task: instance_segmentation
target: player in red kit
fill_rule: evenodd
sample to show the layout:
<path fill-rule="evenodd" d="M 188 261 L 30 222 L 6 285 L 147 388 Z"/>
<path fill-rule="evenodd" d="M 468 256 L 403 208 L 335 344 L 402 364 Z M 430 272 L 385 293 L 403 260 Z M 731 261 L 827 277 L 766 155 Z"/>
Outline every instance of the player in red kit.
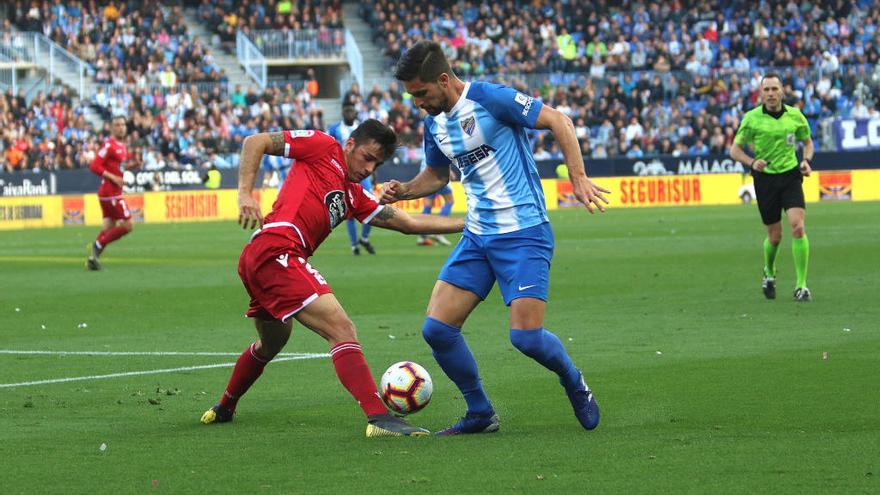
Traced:
<path fill-rule="evenodd" d="M 133 226 L 129 209 L 122 195 L 123 185 L 123 171 L 122 164 L 128 157 L 124 140 L 127 132 L 126 119 L 122 116 L 115 116 L 111 121 L 111 135 L 100 149 L 91 164 L 90 169 L 93 173 L 103 178 L 98 190 L 98 197 L 103 215 L 103 224 L 102 229 L 95 241 L 87 245 L 88 255 L 86 266 L 90 270 L 96 271 L 101 269 L 99 258 L 106 246 L 132 231 Z"/>
<path fill-rule="evenodd" d="M 464 225 L 463 218 L 410 215 L 389 205 L 380 205 L 358 182 L 371 175 L 376 168 L 396 150 L 396 134 L 377 120 L 367 120 L 358 127 L 342 145 L 329 135 L 318 131 L 290 131 L 256 134 L 245 139 L 240 163 L 239 186 L 240 224 L 247 229 L 260 225 L 241 254 L 238 271 L 251 300 L 246 315 L 253 318 L 259 338 L 241 354 L 219 403 L 203 414 L 201 421 L 206 424 L 231 421 L 240 398 L 260 376 L 266 364 L 278 354 L 289 340 L 293 318 L 328 341 L 335 371 L 341 383 L 355 399 L 367 417 L 366 437 L 428 435 L 427 430 L 415 427 L 390 414 L 378 395 L 376 385 L 357 339 L 355 327 L 334 295 L 327 281 L 310 262 L 309 258 L 335 227 L 350 217 L 371 225 L 411 234 L 436 234 L 462 232 Z M 264 154 L 296 159 L 270 212 L 263 220 L 258 202 L 252 196 L 258 169 Z"/>

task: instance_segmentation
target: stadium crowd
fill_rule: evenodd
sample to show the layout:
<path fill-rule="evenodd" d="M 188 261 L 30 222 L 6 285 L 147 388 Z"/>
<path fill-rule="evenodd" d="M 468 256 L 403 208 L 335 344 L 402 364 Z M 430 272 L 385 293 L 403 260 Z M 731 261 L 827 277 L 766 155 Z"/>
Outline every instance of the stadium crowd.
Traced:
<path fill-rule="evenodd" d="M 585 155 L 592 158 L 721 153 L 728 149 L 743 112 L 757 104 L 759 80 L 765 69 L 783 73 L 787 103 L 799 106 L 810 122 L 819 148 L 830 145 L 829 116 L 877 117 L 876 86 L 870 87 L 880 56 L 880 2 L 831 0 L 750 3 L 742 0 L 650 2 L 428 2 L 380 0 L 361 4 L 361 14 L 370 25 L 390 67 L 411 43 L 428 37 L 441 43 L 460 77 L 495 80 L 528 92 L 572 117 Z M 95 85 L 87 100 L 104 118 L 119 114 L 129 115 L 133 149 L 146 167 L 187 166 L 212 161 L 220 166 L 233 165 L 240 141 L 250 133 L 284 128 L 325 129 L 327 125 L 309 87 L 280 86 L 262 90 L 230 88 L 205 41 L 190 36 L 179 3 L 158 8 L 131 0 L 45 1 L 15 0 L 6 4 L 7 16 L 19 29 L 42 32 L 92 65 Z M 88 134 L 82 108 L 73 107 L 67 90 L 54 90 L 27 103 L 20 95 L 5 94 L 0 101 L 0 158 L 7 169 L 86 167 L 97 141 Z M 223 41 L 232 41 L 236 30 L 342 28 L 340 1 L 232 0 L 194 0 L 198 18 Z M 354 85 L 342 98 L 357 105 L 360 120 L 378 118 L 398 131 L 405 146 L 398 158 L 420 161 L 423 133 L 420 114 L 399 83 L 385 79 L 362 88 Z M 561 154 L 550 133 L 535 131 L 530 136 L 537 159 L 561 159 Z"/>
<path fill-rule="evenodd" d="M 608 72 L 652 70 L 662 72 L 685 70 L 705 77 L 719 70 L 748 74 L 752 66 L 822 66 L 834 72 L 839 65 L 876 63 L 880 57 L 877 28 L 880 24 L 880 4 L 872 0 L 827 0 L 819 2 L 722 0 L 622 2 L 532 2 L 508 0 L 504 2 L 422 2 L 415 0 L 381 0 L 361 4 L 362 15 L 375 30 L 374 40 L 384 47 L 384 52 L 393 64 L 405 49 L 420 39 L 431 39 L 442 43 L 458 74 L 465 76 L 504 72 L 586 72 L 599 77 Z"/>
<path fill-rule="evenodd" d="M 784 74 L 788 102 L 801 107 L 816 133 L 823 117 L 876 114 L 876 104 L 866 84 L 880 58 L 880 3 L 872 0 L 808 2 L 747 2 L 742 0 L 650 2 L 520 2 L 432 2 L 378 0 L 361 6 L 362 17 L 375 28 L 374 37 L 391 67 L 406 49 L 421 38 L 440 42 L 458 75 L 497 80 L 530 92 L 567 113 L 575 121 L 585 154 L 594 158 L 619 156 L 640 157 L 655 154 L 704 154 L 724 151 L 730 145 L 741 114 L 756 104 L 758 79 L 767 68 Z M 541 158 L 558 158 L 562 156 L 549 134 L 535 132 L 534 151 Z M 413 128 L 419 117 L 414 109 L 404 119 Z M 360 110 L 374 106 L 366 98 Z"/>
<path fill-rule="evenodd" d="M 7 10 L 12 21 L 21 30 L 41 32 L 67 50 L 92 66 L 95 82 L 119 84 L 162 84 L 170 87 L 180 82 L 224 82 L 229 80 L 223 70 L 217 67 L 210 49 L 201 40 L 189 38 L 181 6 L 159 8 L 136 1 L 117 2 L 111 1 L 28 2 L 18 0 Z"/>
<path fill-rule="evenodd" d="M 0 94 L 0 170 L 12 171 L 27 170 L 45 170 L 87 168 L 100 146 L 99 139 L 87 124 L 81 111 L 72 105 L 72 97 L 66 88 L 52 90 L 47 94 L 40 92 L 27 104 L 22 91 L 14 95 L 11 90 Z"/>
<path fill-rule="evenodd" d="M 234 164 L 241 140 L 251 133 L 285 128 L 324 129 L 323 114 L 308 86 L 270 87 L 258 93 L 252 88 L 228 87 L 226 75 L 215 65 L 210 51 L 199 38 L 190 39 L 179 5 L 155 9 L 140 2 L 87 1 L 25 2 L 20 0 L 7 5 L 7 16 L 19 29 L 40 31 L 93 66 L 94 82 L 88 86 L 92 92 L 82 103 L 96 109 L 107 122 L 115 114 L 129 117 L 130 153 L 137 164 L 149 168 L 202 166 L 209 162 L 222 166 Z M 28 104 L 23 95 L 5 94 L 0 104 L 4 132 L 0 144 L 0 156 L 6 169 L 48 169 L 88 167 L 98 145 L 98 138 L 87 128 L 83 107 L 73 106 L 68 90 L 54 90 L 48 96 L 38 95 Z M 109 131 L 106 124 L 102 133 L 105 137 Z"/>
<path fill-rule="evenodd" d="M 200 0 L 197 9 L 197 17 L 220 38 L 225 47 L 234 44 L 237 30 L 241 29 L 247 32 L 262 30 L 281 30 L 285 36 L 288 31 L 315 30 L 319 39 L 330 36 L 328 30 L 343 28 L 343 12 L 340 0 L 291 1 L 287 0 L 245 0 L 241 1 L 225 0 Z M 329 39 L 325 42 L 345 44 L 342 39 Z"/>

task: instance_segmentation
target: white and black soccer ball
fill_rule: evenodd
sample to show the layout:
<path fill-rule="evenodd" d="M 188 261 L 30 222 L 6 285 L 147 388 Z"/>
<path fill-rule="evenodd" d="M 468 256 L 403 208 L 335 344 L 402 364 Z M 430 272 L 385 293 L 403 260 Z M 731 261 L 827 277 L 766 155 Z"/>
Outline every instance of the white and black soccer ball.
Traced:
<path fill-rule="evenodd" d="M 394 364 L 388 368 L 381 378 L 379 392 L 384 403 L 396 414 L 403 415 L 414 413 L 424 408 L 430 401 L 433 391 L 433 382 L 428 372 L 419 364 L 409 361 L 403 361 Z"/>

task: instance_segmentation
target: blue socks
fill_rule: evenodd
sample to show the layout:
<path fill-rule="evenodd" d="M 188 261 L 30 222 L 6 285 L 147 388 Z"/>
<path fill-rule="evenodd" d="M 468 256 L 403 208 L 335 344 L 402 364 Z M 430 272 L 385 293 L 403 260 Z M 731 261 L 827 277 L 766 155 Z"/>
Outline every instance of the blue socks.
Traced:
<path fill-rule="evenodd" d="M 440 216 L 449 216 L 452 210 L 453 204 L 450 202 L 445 202 L 440 211 Z"/>
<path fill-rule="evenodd" d="M 356 220 L 352 219 L 348 219 L 346 222 L 346 226 L 351 246 L 354 247 L 358 245 L 357 228 L 357 224 Z M 366 240 L 368 239 L 371 228 L 370 224 L 363 224 L 361 231 L 361 239 Z"/>
<path fill-rule="evenodd" d="M 574 366 L 563 345 L 557 336 L 543 328 L 531 330 L 524 330 L 510 329 L 510 342 L 519 350 L 559 376 L 561 384 L 568 390 L 577 386 L 579 382 L 579 372 Z"/>
<path fill-rule="evenodd" d="M 476 362 L 459 329 L 427 316 L 422 331 L 425 341 L 431 346 L 434 358 L 446 374 L 457 386 L 465 398 L 468 412 L 483 413 L 490 411 L 492 407 L 482 387 Z M 557 336 L 543 328 L 532 330 L 510 329 L 510 341 L 521 352 L 555 373 L 560 377 L 560 382 L 568 391 L 579 385 L 580 372 L 574 366 L 563 345 Z"/>
<path fill-rule="evenodd" d="M 348 219 L 346 222 L 346 226 L 350 241 L 351 247 L 357 246 L 358 242 L 357 235 L 357 230 L 356 221 L 353 219 Z"/>
<path fill-rule="evenodd" d="M 476 362 L 459 329 L 427 316 L 422 331 L 425 340 L 432 348 L 434 357 L 445 373 L 457 386 L 466 400 L 468 412 L 477 413 L 485 413 L 493 409 L 482 387 Z"/>

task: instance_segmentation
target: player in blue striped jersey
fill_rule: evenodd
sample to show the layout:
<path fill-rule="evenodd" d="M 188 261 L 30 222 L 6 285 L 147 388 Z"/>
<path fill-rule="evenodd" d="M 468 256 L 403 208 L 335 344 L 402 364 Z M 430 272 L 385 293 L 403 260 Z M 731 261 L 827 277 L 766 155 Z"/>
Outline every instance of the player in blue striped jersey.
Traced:
<path fill-rule="evenodd" d="M 483 389 L 476 362 L 459 330 L 471 312 L 487 295 L 497 280 L 505 304 L 510 307 L 510 340 L 517 349 L 558 375 L 581 425 L 588 430 L 598 426 L 600 410 L 580 370 L 575 367 L 558 337 L 543 327 L 548 290 L 549 272 L 554 243 L 538 173 L 524 128 L 550 129 L 564 153 L 575 197 L 590 211 L 604 211 L 605 193 L 610 193 L 587 178 L 573 124 L 567 116 L 527 95 L 501 85 L 460 81 L 453 73 L 439 44 L 423 40 L 409 49 L 400 60 L 394 72 L 418 107 L 426 111 L 424 141 L 427 167 L 409 182 L 389 181 L 383 188 L 382 202 L 423 197 L 433 193 L 448 183 L 451 165 L 458 167 L 467 199 L 466 230 L 442 269 L 428 305 L 423 334 L 440 366 L 463 394 L 468 407 L 463 419 L 438 433 L 444 435 L 498 431 L 499 421 Z"/>

